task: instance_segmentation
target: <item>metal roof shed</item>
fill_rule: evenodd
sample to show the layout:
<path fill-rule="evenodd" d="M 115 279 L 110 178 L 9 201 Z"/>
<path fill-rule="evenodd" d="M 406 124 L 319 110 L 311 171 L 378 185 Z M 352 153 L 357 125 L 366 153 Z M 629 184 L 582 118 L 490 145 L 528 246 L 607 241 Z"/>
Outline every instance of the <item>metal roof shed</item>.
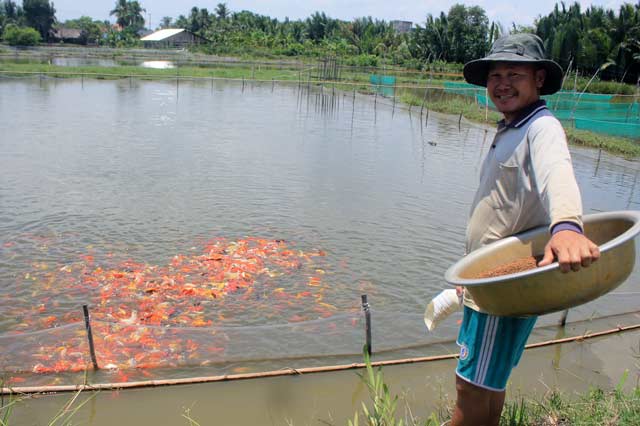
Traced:
<path fill-rule="evenodd" d="M 184 29 L 163 29 L 150 34 L 140 39 L 144 43 L 144 47 L 149 47 L 156 48 L 163 47 L 167 48 L 172 47 L 184 47 L 196 44 L 201 44 L 207 40 Z"/>

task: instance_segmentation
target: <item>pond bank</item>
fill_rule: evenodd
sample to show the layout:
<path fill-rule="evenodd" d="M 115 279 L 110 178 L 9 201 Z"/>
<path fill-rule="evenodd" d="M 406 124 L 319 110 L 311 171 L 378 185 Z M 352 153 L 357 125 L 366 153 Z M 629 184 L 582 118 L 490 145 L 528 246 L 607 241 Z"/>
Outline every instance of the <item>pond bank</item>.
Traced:
<path fill-rule="evenodd" d="M 640 157 L 640 144 L 638 141 L 626 138 L 599 134 L 594 132 L 577 129 L 565 126 L 567 137 L 570 144 L 578 145 L 597 149 L 601 149 L 612 154 L 621 156 L 629 159 Z M 460 114 L 465 118 L 473 122 L 485 125 L 495 126 L 496 122 L 501 119 L 501 114 L 491 110 L 485 111 L 485 109 L 478 106 L 473 99 L 460 97 L 454 100 L 438 101 L 433 101 L 428 104 L 429 109 L 444 113 L 457 115 Z M 401 98 L 402 102 L 415 106 L 422 106 L 423 100 L 407 92 Z"/>
<path fill-rule="evenodd" d="M 285 62 L 244 63 L 240 61 L 227 61 L 227 57 L 207 62 L 206 68 L 192 62 L 181 63 L 179 67 L 151 68 L 136 65 L 102 66 L 79 66 L 69 67 L 53 65 L 45 63 L 19 63 L 0 61 L 0 75 L 39 76 L 62 78 L 84 77 L 102 79 L 113 79 L 126 78 L 149 79 L 165 78 L 180 79 L 232 79 L 252 81 L 314 83 L 330 84 L 345 91 L 357 90 L 363 93 L 372 93 L 373 89 L 364 74 L 352 73 L 338 81 L 321 81 L 315 76 L 311 76 L 312 66 L 305 68 L 303 63 Z M 424 89 L 425 85 L 435 90 L 442 90 L 442 81 L 434 81 L 404 82 L 395 86 L 400 90 L 399 102 L 409 106 L 417 106 L 446 114 L 459 115 L 470 121 L 491 126 L 502 116 L 496 112 L 479 108 L 474 99 L 458 96 L 445 99 L 429 100 L 425 106 L 425 99 L 412 93 L 417 89 Z M 603 150 L 627 158 L 640 157 L 640 142 L 631 139 L 606 135 L 565 127 L 569 143 Z M 171 56 L 161 56 L 170 60 Z M 153 56 L 144 56 L 147 60 Z"/>

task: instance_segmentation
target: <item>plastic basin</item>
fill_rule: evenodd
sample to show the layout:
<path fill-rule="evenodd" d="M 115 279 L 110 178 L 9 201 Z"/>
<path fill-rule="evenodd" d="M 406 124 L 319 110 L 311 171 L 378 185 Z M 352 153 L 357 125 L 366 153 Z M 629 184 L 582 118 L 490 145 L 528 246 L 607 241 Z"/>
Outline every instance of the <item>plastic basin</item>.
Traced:
<path fill-rule="evenodd" d="M 517 273 L 491 278 L 473 278 L 484 272 L 525 257 L 542 255 L 550 236 L 546 225 L 489 244 L 469 254 L 450 267 L 445 274 L 445 280 L 452 285 L 465 287 L 481 310 L 494 315 L 507 316 L 517 316 L 540 315 L 570 308 L 589 302 L 617 287 L 625 281 L 633 270 L 636 258 L 634 237 L 640 232 L 640 211 L 616 211 L 583 216 L 585 235 L 600 247 L 601 258 L 589 267 L 562 274 L 557 263 Z"/>

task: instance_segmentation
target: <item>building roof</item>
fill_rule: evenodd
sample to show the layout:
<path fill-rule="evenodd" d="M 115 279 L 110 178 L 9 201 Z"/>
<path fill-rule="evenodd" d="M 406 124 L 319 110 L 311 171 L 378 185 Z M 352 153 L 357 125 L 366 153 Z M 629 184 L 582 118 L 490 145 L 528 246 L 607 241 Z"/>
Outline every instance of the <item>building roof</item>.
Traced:
<path fill-rule="evenodd" d="M 162 29 L 146 36 L 141 38 L 141 41 L 161 41 L 166 39 L 170 37 L 185 31 L 185 29 Z"/>
<path fill-rule="evenodd" d="M 54 38 L 63 39 L 75 39 L 80 38 L 82 34 L 81 30 L 77 29 L 65 28 L 55 28 L 51 33 Z"/>

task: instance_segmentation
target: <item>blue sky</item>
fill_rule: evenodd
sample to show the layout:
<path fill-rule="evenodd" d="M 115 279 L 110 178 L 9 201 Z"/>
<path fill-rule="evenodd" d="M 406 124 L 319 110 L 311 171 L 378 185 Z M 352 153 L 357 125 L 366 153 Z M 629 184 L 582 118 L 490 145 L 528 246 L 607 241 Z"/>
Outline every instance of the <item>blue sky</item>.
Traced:
<path fill-rule="evenodd" d="M 387 20 L 406 20 L 420 24 L 424 23 L 427 14 L 437 15 L 442 11 L 448 11 L 453 4 L 463 3 L 469 6 L 476 5 L 481 6 L 487 13 L 490 20 L 498 21 L 506 27 L 510 27 L 512 22 L 524 25 L 531 25 L 536 17 L 550 13 L 556 3 L 555 0 L 514 1 L 498 0 L 480 0 L 473 2 L 465 2 L 450 0 L 413 1 L 409 0 L 309 0 L 302 1 L 282 0 L 265 1 L 246 0 L 230 0 L 225 2 L 231 11 L 249 10 L 256 13 L 267 15 L 281 20 L 287 17 L 291 19 L 304 19 L 316 11 L 323 11 L 330 17 L 348 20 L 364 16 Z M 183 1 L 169 0 L 138 0 L 147 11 L 144 19 L 151 20 L 151 26 L 155 28 L 163 16 L 169 16 L 175 19 L 180 14 L 188 15 L 191 7 L 206 8 L 210 11 L 214 11 L 219 0 L 210 1 L 196 0 Z M 101 20 L 110 19 L 109 12 L 115 5 L 115 0 L 53 0 L 57 12 L 56 17 L 62 21 L 86 15 Z M 606 0 L 582 1 L 578 2 L 585 8 L 592 4 L 616 10 L 626 1 L 618 0 Z M 566 0 L 565 4 L 572 4 L 573 0 Z"/>

